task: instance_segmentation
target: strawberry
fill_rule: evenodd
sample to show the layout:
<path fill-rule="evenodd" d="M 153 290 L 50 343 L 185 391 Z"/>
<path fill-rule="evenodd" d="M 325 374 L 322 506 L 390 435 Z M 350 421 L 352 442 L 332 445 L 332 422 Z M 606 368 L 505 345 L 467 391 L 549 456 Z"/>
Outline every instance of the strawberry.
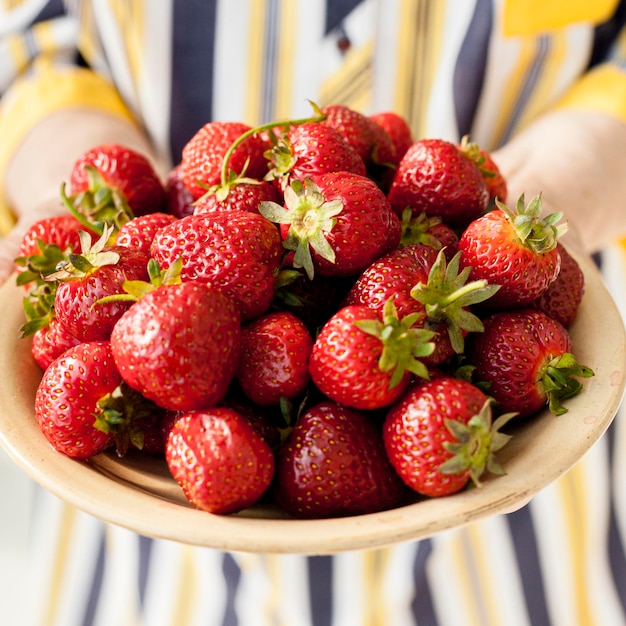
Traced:
<path fill-rule="evenodd" d="M 365 306 L 353 305 L 346 306 L 337 311 L 321 329 L 313 344 L 309 367 L 312 380 L 320 391 L 329 398 L 343 405 L 359 409 L 375 409 L 391 404 L 404 392 L 411 379 L 411 374 L 426 378 L 429 372 L 419 359 L 433 351 L 433 344 L 429 343 L 433 333 L 425 330 L 412 328 L 420 314 L 415 313 L 399 319 L 391 297 L 381 314 Z"/>
<path fill-rule="evenodd" d="M 349 144 L 338 130 L 320 122 L 309 122 L 293 126 L 281 137 L 267 154 L 271 164 L 269 178 L 276 181 L 283 190 L 294 180 L 302 181 L 310 177 L 340 171 L 346 171 L 365 176 L 366 169 L 362 159 L 354 147 Z"/>
<path fill-rule="evenodd" d="M 39 383 L 35 397 L 35 416 L 42 433 L 55 449 L 73 458 L 85 459 L 100 453 L 118 441 L 118 453 L 123 454 L 128 446 L 128 440 L 134 436 L 133 415 L 150 413 L 154 407 L 132 393 L 125 394 L 121 376 L 114 363 L 110 344 L 107 340 L 81 343 L 68 349 L 46 369 Z M 145 407 L 139 414 L 140 404 Z"/>
<path fill-rule="evenodd" d="M 370 115 L 369 118 L 385 130 L 387 134 L 391 139 L 395 147 L 396 159 L 398 163 L 403 157 L 407 151 L 414 142 L 412 132 L 407 120 L 402 116 L 392 111 L 385 111 Z"/>
<path fill-rule="evenodd" d="M 483 319 L 484 332 L 474 334 L 468 344 L 467 357 L 474 367 L 477 379 L 489 384 L 489 394 L 496 400 L 503 411 L 515 411 L 522 417 L 534 414 L 547 405 L 552 413 L 559 415 L 567 411 L 560 401 L 573 397 L 583 388 L 578 378 L 591 377 L 593 373 L 588 367 L 578 364 L 572 353 L 572 343 L 568 332 L 561 324 L 541 311 L 530 309 L 520 310 L 495 312 Z"/>
<path fill-rule="evenodd" d="M 268 313 L 258 318 L 242 329 L 242 348 L 236 377 L 245 395 L 259 406 L 278 405 L 282 397 L 291 401 L 305 390 L 309 381 L 308 363 L 313 341 L 310 334 L 304 323 L 289 311 Z"/>
<path fill-rule="evenodd" d="M 166 458 L 169 470 L 182 489 L 187 499 L 199 509 L 216 514 L 228 514 L 237 512 L 256 503 L 270 486 L 274 473 L 274 456 L 269 446 L 244 417 L 234 410 L 221 407 L 186 412 L 178 418 L 170 429 L 166 444 Z"/>
<path fill-rule="evenodd" d="M 264 154 L 269 145 L 260 135 L 252 133 L 241 142 L 227 158 L 227 154 L 232 144 L 244 135 L 253 131 L 252 127 L 240 122 L 213 121 L 206 124 L 196 132 L 183 148 L 180 170 L 183 183 L 196 200 L 200 198 L 210 187 L 223 181 L 223 168 L 225 161 L 227 170 L 239 175 L 245 171 L 247 177 L 261 180 L 266 175 L 268 168 Z"/>
<path fill-rule="evenodd" d="M 400 221 L 391 209 L 384 195 L 372 180 L 353 173 L 342 171 L 319 176 L 312 180 L 307 178 L 303 184 L 296 180 L 285 191 L 285 207 L 272 203 L 262 203 L 259 209 L 262 215 L 280 224 L 284 247 L 295 252 L 293 264 L 295 268 L 304 268 L 310 279 L 317 273 L 324 275 L 341 276 L 356 275 L 374 260 L 398 244 L 401 232 Z"/>
<path fill-rule="evenodd" d="M 573 323 L 576 318 L 580 304 L 584 295 L 585 283 L 584 273 L 576 260 L 561 243 L 557 241 L 557 248 L 560 258 L 560 270 L 555 280 L 549 285 L 547 289 L 531 306 L 543 311 L 558 321 L 567 328 Z"/>
<path fill-rule="evenodd" d="M 40 328 L 32 334 L 31 352 L 38 365 L 44 370 L 50 365 L 50 363 L 70 348 L 82 342 L 66 330 L 56 317 L 52 317 L 47 325 Z"/>
<path fill-rule="evenodd" d="M 166 200 L 165 188 L 150 161 L 143 155 L 123 145 L 112 143 L 96 146 L 82 154 L 73 165 L 69 180 L 70 203 L 88 222 L 96 224 L 113 223 L 119 226 L 131 217 L 162 210 Z"/>
<path fill-rule="evenodd" d="M 165 182 L 166 204 L 163 212 L 171 214 L 178 218 L 192 214 L 194 209 L 193 204 L 195 199 L 192 193 L 185 185 L 182 179 L 181 166 L 179 163 L 169 171 Z"/>
<path fill-rule="evenodd" d="M 438 376 L 429 381 L 423 381 L 411 388 L 387 413 L 383 427 L 383 439 L 386 451 L 391 463 L 404 482 L 417 493 L 432 497 L 438 497 L 452 494 L 461 490 L 471 481 L 480 486 L 480 478 L 486 470 L 498 474 L 504 473 L 493 455 L 510 439 L 498 430 L 513 416 L 509 414 L 502 415 L 492 424 L 490 401 L 477 387 L 465 381 L 445 376 Z"/>
<path fill-rule="evenodd" d="M 553 213 L 541 219 L 541 197 L 537 196 L 526 205 L 522 194 L 514 210 L 496 200 L 497 207 L 471 223 L 461 235 L 458 246 L 461 256 L 461 267 L 471 267 L 471 278 L 483 279 L 500 287 L 499 291 L 489 300 L 488 305 L 494 308 L 513 308 L 529 305 L 539 297 L 555 279 L 559 272 L 560 264 L 559 252 L 556 248 L 557 240 L 566 229 L 566 225 L 555 225 L 562 218 L 562 213 Z"/>
<path fill-rule="evenodd" d="M 476 163 L 480 170 L 488 190 L 490 200 L 495 201 L 496 198 L 505 204 L 507 202 L 508 190 L 507 183 L 499 168 L 488 151 L 479 147 L 476 143 L 470 142 L 467 136 L 463 138 L 459 148 L 466 154 Z"/>
<path fill-rule="evenodd" d="M 279 263 L 282 250 L 280 234 L 273 224 L 257 213 L 236 210 L 227 212 L 216 212 L 187 216 L 164 227 L 157 232 L 151 247 L 151 253 L 161 268 L 168 269 L 176 259 L 182 259 L 182 268 L 180 276 L 183 281 L 198 281 L 209 283 L 238 304 L 243 320 L 249 320 L 262 314 L 269 308 L 274 294 L 274 272 Z"/>
<path fill-rule="evenodd" d="M 309 408 L 300 418 L 278 455 L 276 467 L 276 500 L 289 515 L 298 518 L 323 518 L 358 515 L 377 512 L 398 506 L 402 502 L 406 489 L 393 470 L 385 454 L 379 430 L 367 414 L 325 400 Z"/>
<path fill-rule="evenodd" d="M 116 323 L 111 334 L 111 346 L 116 365 L 128 385 L 164 409 L 184 411 L 214 406 L 225 396 L 236 369 L 240 352 L 240 316 L 235 303 L 212 287 L 198 280 L 176 284 L 164 284 L 149 291 L 132 304 Z"/>
<path fill-rule="evenodd" d="M 418 215 L 414 215 L 412 209 L 405 209 L 401 217 L 402 235 L 399 245 L 404 246 L 414 244 L 422 244 L 430 246 L 437 251 L 443 249 L 447 260 L 450 261 L 457 251 L 458 243 L 458 236 L 454 230 L 442 221 L 440 217 L 428 217 L 425 212 Z"/>
<path fill-rule="evenodd" d="M 149 257 L 151 244 L 157 231 L 164 226 L 173 222 L 177 219 L 174 215 L 168 213 L 156 212 L 133 218 L 122 226 L 118 232 L 115 241 L 116 245 L 139 250 Z"/>
<path fill-rule="evenodd" d="M 235 181 L 224 187 L 220 187 L 213 191 L 209 191 L 195 202 L 193 208 L 193 213 L 198 214 L 222 211 L 240 210 L 245 211 L 258 212 L 258 208 L 261 202 L 268 201 L 283 203 L 282 194 L 276 185 L 268 181 L 255 181 L 251 179 L 243 178 Z"/>
<path fill-rule="evenodd" d="M 87 234 L 81 233 L 83 243 L 81 254 L 70 254 L 67 261 L 60 265 L 58 271 L 47 278 L 58 281 L 54 303 L 55 314 L 59 321 L 69 333 L 82 341 L 91 341 L 108 339 L 114 325 L 129 306 L 129 302 L 117 301 L 96 304 L 101 298 L 123 293 L 123 283 L 128 280 L 144 280 L 148 278 L 147 269 L 148 257 L 140 250 L 119 246 L 108 246 L 107 241 L 111 231 L 106 228 L 103 236 L 92 245 Z"/>
<path fill-rule="evenodd" d="M 453 143 L 442 139 L 420 139 L 412 145 L 399 163 L 388 197 L 394 211 L 400 216 L 408 206 L 417 215 L 425 211 L 428 216 L 438 216 L 451 227 L 463 227 L 482 214 L 487 207 L 489 196 L 483 177 L 477 165 Z"/>

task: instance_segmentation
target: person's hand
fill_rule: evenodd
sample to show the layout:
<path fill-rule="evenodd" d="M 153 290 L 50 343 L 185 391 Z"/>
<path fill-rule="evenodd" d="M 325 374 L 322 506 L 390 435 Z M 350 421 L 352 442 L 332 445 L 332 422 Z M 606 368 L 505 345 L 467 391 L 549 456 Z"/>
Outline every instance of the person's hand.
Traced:
<path fill-rule="evenodd" d="M 507 180 L 509 191 L 509 203 L 514 205 L 523 192 L 527 202 L 541 192 L 544 214 L 562 211 L 570 229 L 563 239 L 564 244 L 586 254 L 592 253 L 613 242 L 619 237 L 626 235 L 626 177 L 624 171 L 626 148 L 626 124 L 607 115 L 584 111 L 560 109 L 546 115 L 535 122 L 502 148 L 493 152 L 493 158 Z"/>

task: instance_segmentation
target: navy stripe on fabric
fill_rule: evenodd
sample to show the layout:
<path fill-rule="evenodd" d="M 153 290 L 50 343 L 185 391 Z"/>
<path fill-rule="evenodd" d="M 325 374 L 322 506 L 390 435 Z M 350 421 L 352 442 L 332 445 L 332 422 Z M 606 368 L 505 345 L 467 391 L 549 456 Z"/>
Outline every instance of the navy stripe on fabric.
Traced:
<path fill-rule="evenodd" d="M 326 35 L 339 26 L 341 23 L 363 0 L 326 0 L 326 10 L 325 33 Z"/>
<path fill-rule="evenodd" d="M 226 585 L 226 599 L 222 626 L 238 626 L 239 623 L 235 606 L 235 600 L 241 577 L 241 571 L 238 565 L 232 555 L 224 552 L 222 564 L 222 568 Z"/>
<path fill-rule="evenodd" d="M 198 130 L 212 119 L 213 77 L 217 0 L 188 0 L 173 2 L 173 51 L 172 58 L 170 144 L 173 162 L 178 163 L 184 146 Z"/>
<path fill-rule="evenodd" d="M 279 11 L 280 0 L 268 0 L 266 6 L 266 34 L 263 63 L 263 69 L 261 119 L 261 123 L 265 123 L 274 119 L 275 103 L 275 95 L 276 73 L 278 50 L 278 33 Z"/>
<path fill-rule="evenodd" d="M 66 12 L 63 0 L 49 0 L 41 10 L 35 19 L 36 22 L 41 21 L 48 20 L 54 18 L 59 17 L 65 14 Z"/>
<path fill-rule="evenodd" d="M 83 619 L 81 623 L 82 626 L 93 626 L 101 592 L 104 577 L 106 553 L 106 535 L 105 526 L 101 523 L 100 528 L 98 553 L 91 579 L 92 581 L 91 586 L 87 600 Z"/>
<path fill-rule="evenodd" d="M 483 85 L 487 61 L 489 38 L 492 27 L 493 17 L 492 0 L 476 0 L 474 11 L 466 35 L 459 51 L 453 77 L 453 97 L 459 137 L 469 134 L 474 119 Z"/>
<path fill-rule="evenodd" d="M 506 516 L 512 538 L 530 622 L 534 626 L 550 626 L 550 622 L 537 543 L 532 520 L 530 505 L 528 505 Z"/>
<path fill-rule="evenodd" d="M 621 535 L 617 521 L 615 506 L 614 493 L 623 488 L 622 481 L 622 477 L 616 476 L 613 471 L 609 471 L 610 489 L 611 496 L 610 503 L 608 538 L 608 543 L 606 547 L 613 579 L 615 582 L 616 590 L 624 612 L 626 615 L 626 554 L 623 537 Z M 609 427 L 605 435 L 607 437 L 609 453 L 608 456 L 609 468 L 612 469 L 614 461 L 614 449 L 616 440 L 615 425 L 614 420 Z M 619 419 L 619 415 L 615 419 Z"/>
<path fill-rule="evenodd" d="M 591 67 L 600 63 L 606 59 L 620 32 L 626 25 L 626 0 L 622 0 L 619 4 L 613 16 L 606 22 L 597 26 L 594 33 L 594 43 L 589 65 Z"/>
<path fill-rule="evenodd" d="M 426 566 L 430 555 L 433 549 L 432 541 L 428 538 L 419 542 L 416 552 L 413 569 L 414 585 L 414 597 L 411 606 L 415 621 L 420 626 L 437 626 L 438 623 L 430 590 L 426 573 Z"/>
<path fill-rule="evenodd" d="M 309 592 L 312 626 L 327 626 L 332 623 L 333 604 L 332 600 L 333 586 L 333 558 L 330 556 L 313 556 L 307 558 L 308 575 L 309 583 Z"/>
<path fill-rule="evenodd" d="M 150 568 L 153 544 L 153 539 L 139 535 L 137 538 L 138 542 L 139 558 L 138 585 L 139 599 L 142 606 L 145 604 L 145 595 Z"/>

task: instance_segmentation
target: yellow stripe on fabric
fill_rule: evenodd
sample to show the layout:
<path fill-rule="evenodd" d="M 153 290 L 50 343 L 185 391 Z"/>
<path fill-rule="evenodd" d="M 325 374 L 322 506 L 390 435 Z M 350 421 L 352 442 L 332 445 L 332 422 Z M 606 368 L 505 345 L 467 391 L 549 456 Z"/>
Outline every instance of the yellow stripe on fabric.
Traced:
<path fill-rule="evenodd" d="M 559 107 L 579 109 L 598 112 L 610 115 L 626 122 L 626 72 L 620 70 L 614 66 L 607 64 L 603 64 L 593 69 L 575 83 L 559 104 Z"/>
<path fill-rule="evenodd" d="M 373 81 L 372 60 L 374 48 L 374 41 L 370 41 L 356 49 L 352 49 L 348 51 L 340 68 L 322 84 L 320 91 L 320 106 L 340 103 L 359 111 L 367 111 L 371 101 Z"/>
<path fill-rule="evenodd" d="M 380 549 L 365 553 L 364 581 L 365 587 L 363 596 L 365 604 L 363 612 L 366 621 L 364 626 L 388 626 L 389 622 L 389 616 L 393 614 L 393 607 L 388 607 L 385 602 L 384 585 L 384 581 L 389 564 L 390 558 L 390 553 L 389 549 Z"/>
<path fill-rule="evenodd" d="M 82 2 L 79 6 L 79 22 L 77 46 L 85 60 L 93 66 L 99 66 L 99 60 L 102 56 L 99 44 L 93 11 L 93 7 L 91 2 Z"/>
<path fill-rule="evenodd" d="M 262 123 L 261 104 L 263 97 L 263 85 L 264 81 L 263 68 L 264 50 L 265 44 L 264 35 L 267 31 L 266 24 L 266 0 L 251 0 L 249 7 L 249 26 L 246 39 L 248 47 L 247 64 L 247 88 L 248 92 L 246 100 L 245 119 L 248 123 L 255 126 Z"/>
<path fill-rule="evenodd" d="M 428 97 L 431 91 L 441 50 L 443 26 L 447 2 L 431 2 L 427 0 L 402 0 L 400 7 L 399 30 L 397 42 L 397 73 L 396 90 L 394 95 L 395 110 L 406 118 L 416 138 L 423 136 L 425 132 Z"/>
<path fill-rule="evenodd" d="M 281 555 L 269 554 L 262 557 L 266 564 L 269 580 L 269 590 L 267 594 L 263 609 L 266 617 L 261 623 L 266 624 L 273 624 L 278 621 L 277 616 L 280 611 L 280 607 L 282 603 L 282 594 L 284 588 L 281 573 Z"/>
<path fill-rule="evenodd" d="M 293 108 L 291 98 L 294 66 L 293 59 L 293 50 L 297 48 L 295 38 L 298 31 L 298 3 L 294 0 L 283 0 L 280 4 L 277 78 L 276 87 L 276 106 L 275 115 L 276 119 L 288 118 Z"/>
<path fill-rule="evenodd" d="M 476 575 L 467 547 L 467 538 L 465 529 L 462 529 L 453 536 L 451 536 L 450 545 L 451 561 L 450 576 L 457 580 L 459 584 L 453 584 L 453 588 L 455 592 L 454 598 L 457 605 L 460 602 L 463 609 L 463 614 L 467 624 L 478 625 L 483 625 L 480 612 L 475 601 L 474 588 L 474 579 Z"/>
<path fill-rule="evenodd" d="M 525 38 L 520 41 L 520 49 L 516 66 L 511 73 L 510 77 L 502 89 L 503 96 L 500 106 L 500 113 L 493 126 L 492 141 L 493 145 L 499 145 L 506 130 L 513 111 L 518 101 L 520 92 L 527 73 L 528 68 L 536 54 L 536 41 L 532 38 Z"/>
<path fill-rule="evenodd" d="M 135 85 L 138 83 L 138 77 L 141 70 L 141 57 L 142 43 L 144 35 L 143 29 L 144 21 L 144 17 L 143 13 L 144 9 L 142 0 L 109 0 L 112 11 L 121 29 L 129 68 Z"/>
<path fill-rule="evenodd" d="M 36 124 L 55 112 L 73 107 L 84 107 L 109 113 L 129 120 L 133 118 L 114 88 L 102 78 L 87 70 L 76 68 L 54 68 L 48 63 L 39 63 L 35 74 L 17 81 L 3 98 L 0 108 L 0 172 L 6 172 L 8 163 L 24 138 Z M 13 224 L 13 219 L 5 197 L 0 196 L 0 235 L 6 234 Z"/>
<path fill-rule="evenodd" d="M 562 28 L 572 23 L 588 23 L 596 25 L 609 19 L 617 7 L 619 0 L 506 0 L 503 15 L 503 28 L 505 36 L 523 36 L 536 34 Z"/>
<path fill-rule="evenodd" d="M 7 39 L 8 49 L 13 62 L 14 67 L 17 69 L 18 73 L 25 69 L 30 60 L 27 47 L 23 37 L 19 36 L 12 36 Z"/>
<path fill-rule="evenodd" d="M 588 532 L 588 521 L 585 515 L 586 511 L 583 498 L 584 486 L 583 475 L 584 471 L 583 464 L 579 463 L 575 466 L 556 483 L 561 494 L 564 510 L 565 527 L 563 531 L 566 535 L 571 557 L 571 569 L 568 573 L 571 577 L 573 585 L 572 600 L 576 617 L 576 624 L 587 626 L 593 626 L 595 622 L 594 616 L 588 601 L 585 566 L 585 555 L 590 548 L 587 544 Z"/>
<path fill-rule="evenodd" d="M 59 525 L 60 529 L 55 545 L 55 550 L 53 558 L 54 568 L 53 574 L 47 591 L 46 589 L 48 601 L 45 612 L 42 613 L 45 622 L 40 626 L 52 626 L 57 623 L 56 616 L 59 607 L 59 603 L 64 575 L 68 560 L 71 542 L 73 538 L 76 519 L 76 509 L 69 505 L 63 503 L 61 517 Z M 41 591 L 39 589 L 38 598 L 43 600 Z"/>

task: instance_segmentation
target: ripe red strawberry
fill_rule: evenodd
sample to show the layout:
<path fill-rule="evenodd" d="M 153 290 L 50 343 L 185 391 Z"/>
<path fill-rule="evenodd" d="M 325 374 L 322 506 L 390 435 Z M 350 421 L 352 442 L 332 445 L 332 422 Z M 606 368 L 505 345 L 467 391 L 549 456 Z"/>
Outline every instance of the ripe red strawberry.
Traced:
<path fill-rule="evenodd" d="M 278 265 L 282 251 L 280 234 L 273 224 L 257 213 L 236 210 L 227 212 L 216 212 L 187 216 L 164 227 L 157 232 L 151 247 L 151 254 L 162 269 L 169 268 L 178 258 L 182 259 L 182 268 L 180 276 L 183 281 L 199 281 L 211 284 L 237 303 L 243 320 L 249 320 L 262 314 L 269 308 L 274 294 L 274 271 Z"/>
<path fill-rule="evenodd" d="M 38 365 L 44 370 L 50 365 L 50 363 L 70 348 L 82 342 L 66 330 L 56 317 L 52 317 L 47 325 L 35 331 L 32 335 L 31 353 Z"/>
<path fill-rule="evenodd" d="M 556 245 L 558 238 L 565 229 L 565 225 L 555 226 L 563 214 L 553 213 L 541 219 L 541 196 L 536 196 L 526 207 L 523 194 L 514 210 L 497 201 L 497 207 L 471 223 L 462 234 L 459 240 L 458 248 L 461 253 L 461 267 L 471 267 L 471 278 L 487 280 L 491 284 L 500 286 L 499 291 L 489 300 L 488 305 L 493 308 L 511 308 L 529 305 L 539 297 L 555 279 L 560 270 L 560 257 Z"/>
<path fill-rule="evenodd" d="M 86 237 L 80 254 L 70 254 L 66 263 L 62 264 L 57 272 L 49 277 L 59 281 L 56 290 L 54 309 L 57 318 L 69 333 L 82 341 L 92 341 L 108 339 L 115 323 L 131 303 L 124 301 L 114 301 L 95 304 L 102 298 L 124 293 L 122 285 L 126 280 L 146 280 L 148 276 L 147 270 L 148 258 L 141 250 L 106 244 L 111 231 L 106 230 L 103 235 L 93 246 Z"/>
<path fill-rule="evenodd" d="M 401 400 L 388 411 L 383 428 L 383 439 L 387 454 L 396 471 L 409 487 L 420 494 L 433 497 L 445 496 L 460 491 L 471 480 L 480 487 L 480 479 L 485 470 L 495 473 L 503 473 L 493 454 L 508 441 L 509 437 L 499 432 L 499 428 L 510 419 L 512 415 L 503 415 L 492 424 L 490 403 L 486 396 L 476 387 L 466 381 L 445 376 L 439 376 L 430 381 L 422 382 L 412 387 Z"/>
<path fill-rule="evenodd" d="M 209 407 L 218 403 L 225 395 L 236 370 L 240 351 L 240 315 L 234 302 L 207 284 L 197 281 L 168 285 L 163 285 L 150 291 L 134 302 L 115 325 L 111 334 L 111 343 L 114 359 L 123 378 L 129 386 L 165 409 L 183 411 Z"/>
<path fill-rule="evenodd" d="M 227 211 L 238 210 L 254 212 L 258 212 L 258 208 L 261 202 L 268 201 L 279 203 L 283 201 L 282 194 L 279 189 L 274 183 L 267 181 L 254 181 L 250 179 L 244 178 L 227 185 L 206 193 L 194 203 L 193 213 L 198 214 L 220 211 Z"/>
<path fill-rule="evenodd" d="M 295 251 L 293 265 L 297 268 L 303 267 L 310 279 L 317 273 L 324 275 L 341 276 L 356 275 L 377 258 L 398 244 L 401 233 L 400 221 L 391 209 L 384 195 L 372 180 L 352 173 L 343 171 L 319 176 L 314 180 L 306 179 L 304 185 L 296 181 L 285 189 L 285 207 L 272 203 L 262 203 L 259 210 L 268 219 L 281 225 L 284 248 Z"/>
<path fill-rule="evenodd" d="M 35 415 L 41 431 L 55 449 L 73 458 L 88 458 L 103 451 L 113 443 L 115 435 L 107 421 L 108 416 L 98 404 L 119 386 L 122 379 L 113 361 L 109 342 L 91 342 L 79 344 L 69 349 L 46 369 L 38 386 L 35 401 Z"/>
<path fill-rule="evenodd" d="M 227 153 L 232 144 L 243 135 L 253 130 L 250 126 L 240 122 L 212 121 L 200 128 L 184 147 L 180 166 L 183 183 L 195 199 L 199 198 L 212 186 L 223 182 L 223 164 Z M 260 180 L 266 175 L 268 168 L 264 153 L 269 146 L 259 134 L 252 134 L 237 146 L 228 159 L 226 179 L 231 171 L 238 175 L 245 171 L 246 176 Z"/>
<path fill-rule="evenodd" d="M 130 217 L 162 210 L 166 200 L 165 188 L 150 161 L 143 155 L 123 145 L 112 143 L 96 146 L 82 154 L 74 164 L 70 174 L 69 183 L 72 204 L 92 223 L 115 223 L 120 225 Z"/>
<path fill-rule="evenodd" d="M 406 119 L 402 116 L 392 111 L 384 111 L 369 116 L 373 121 L 383 128 L 391 139 L 395 147 L 397 162 L 401 160 L 414 141 L 411 129 Z"/>
<path fill-rule="evenodd" d="M 343 307 L 323 326 L 315 340 L 311 354 L 309 367 L 312 380 L 320 391 L 329 398 L 343 405 L 359 409 L 376 409 L 390 404 L 400 397 L 410 382 L 412 374 L 427 378 L 427 369 L 419 359 L 429 354 L 434 346 L 429 341 L 434 333 L 421 329 L 412 328 L 420 314 L 415 313 L 399 320 L 391 297 L 381 314 L 365 306 L 355 305 Z"/>
<path fill-rule="evenodd" d="M 489 196 L 483 177 L 477 165 L 451 142 L 440 139 L 420 139 L 412 145 L 399 163 L 388 197 L 395 212 L 400 216 L 407 207 L 411 208 L 416 215 L 425 212 L 430 216 L 439 216 L 448 225 L 454 227 L 462 227 L 482 214 L 487 207 Z"/>
<path fill-rule="evenodd" d="M 488 392 L 498 403 L 502 411 L 516 411 L 521 418 L 535 413 L 547 405 L 555 415 L 568 411 L 560 402 L 577 394 L 582 386 L 578 378 L 592 376 L 593 372 L 589 368 L 578 364 L 572 353 L 572 343 L 568 332 L 561 324 L 541 311 L 530 309 L 497 312 L 483 319 L 484 331 L 473 335 L 468 344 L 467 356 L 471 364 L 476 368 L 475 375 L 478 380 L 489 383 Z"/>
<path fill-rule="evenodd" d="M 550 284 L 545 292 L 533 303 L 531 307 L 540 309 L 558 321 L 567 328 L 573 323 L 576 318 L 584 293 L 585 285 L 585 278 L 582 269 L 576 260 L 561 243 L 557 242 L 557 249 L 561 260 L 559 273 L 554 281 Z"/>
<path fill-rule="evenodd" d="M 306 178 L 338 171 L 346 171 L 365 176 L 366 170 L 362 159 L 354 147 L 349 144 L 338 130 L 320 122 L 309 122 L 293 126 L 280 138 L 268 154 L 271 164 L 270 177 L 278 182 L 283 190 L 295 179 L 302 181 Z"/>
<path fill-rule="evenodd" d="M 300 417 L 277 459 L 276 472 L 276 499 L 287 513 L 296 518 L 327 518 L 372 513 L 392 508 L 400 504 L 405 494 L 405 488 L 386 458 L 379 429 L 365 413 L 344 407 L 333 402 L 325 401 L 310 408 Z"/>
<path fill-rule="evenodd" d="M 440 217 L 428 217 L 425 212 L 418 215 L 414 215 L 411 209 L 406 209 L 402 215 L 402 234 L 399 246 L 418 244 L 428 245 L 437 251 L 443 249 L 447 260 L 450 261 L 457 252 L 458 242 L 458 236 L 452 228 L 443 222 Z"/>
<path fill-rule="evenodd" d="M 305 390 L 310 379 L 308 365 L 313 342 L 310 334 L 304 323 L 290 312 L 282 311 L 264 314 L 242 329 L 242 348 L 236 377 L 245 395 L 259 406 L 278 405 L 282 397 L 291 401 Z"/>
<path fill-rule="evenodd" d="M 231 409 L 221 407 L 188 412 L 179 417 L 170 429 L 166 444 L 166 459 L 171 474 L 180 485 L 187 499 L 197 508 L 216 514 L 228 514 L 237 512 L 256 503 L 270 486 L 274 473 L 274 456 L 269 446 L 242 415 Z"/>
<path fill-rule="evenodd" d="M 480 170 L 488 190 L 490 199 L 493 200 L 497 199 L 504 203 L 507 203 L 508 190 L 507 183 L 499 168 L 488 151 L 479 147 L 476 143 L 470 142 L 468 137 L 464 137 L 459 147 L 467 155 L 476 163 Z"/>
<path fill-rule="evenodd" d="M 139 250 L 149 257 L 151 244 L 157 231 L 164 226 L 173 222 L 177 219 L 174 215 L 168 213 L 156 212 L 133 218 L 122 226 L 118 232 L 115 241 L 116 245 Z"/>
<path fill-rule="evenodd" d="M 173 215 L 178 218 L 192 214 L 194 209 L 193 204 L 195 199 L 192 193 L 185 185 L 182 179 L 181 167 L 180 164 L 171 169 L 167 176 L 165 183 L 166 203 L 164 211 Z"/>

